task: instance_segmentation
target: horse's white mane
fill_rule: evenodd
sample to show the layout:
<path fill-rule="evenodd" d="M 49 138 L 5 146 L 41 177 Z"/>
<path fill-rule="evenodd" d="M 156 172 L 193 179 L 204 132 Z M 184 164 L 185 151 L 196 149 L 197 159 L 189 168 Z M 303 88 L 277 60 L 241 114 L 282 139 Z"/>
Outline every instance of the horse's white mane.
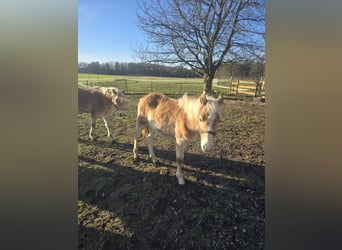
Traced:
<path fill-rule="evenodd" d="M 178 105 L 181 106 L 189 102 L 189 103 L 198 101 L 199 103 L 199 97 L 194 95 L 190 95 L 186 92 L 187 93 L 184 93 L 182 97 L 178 99 Z M 211 102 L 211 104 L 217 100 L 214 96 L 210 95 L 206 95 L 207 102 L 208 100 L 210 104 Z"/>
<path fill-rule="evenodd" d="M 184 93 L 182 97 L 178 99 L 178 106 L 185 111 L 188 115 L 192 117 L 197 115 L 199 104 L 200 106 L 200 98 L 196 96 L 190 95 L 188 93 Z M 206 95 L 207 102 L 206 105 L 207 110 L 211 113 L 212 112 L 217 112 L 221 117 L 221 109 L 215 97 L 210 95 Z"/>
<path fill-rule="evenodd" d="M 186 113 L 192 112 L 193 108 L 198 106 L 199 104 L 199 98 L 194 96 L 190 96 L 188 93 L 184 93 L 182 97 L 178 99 L 178 106 L 186 111 Z"/>

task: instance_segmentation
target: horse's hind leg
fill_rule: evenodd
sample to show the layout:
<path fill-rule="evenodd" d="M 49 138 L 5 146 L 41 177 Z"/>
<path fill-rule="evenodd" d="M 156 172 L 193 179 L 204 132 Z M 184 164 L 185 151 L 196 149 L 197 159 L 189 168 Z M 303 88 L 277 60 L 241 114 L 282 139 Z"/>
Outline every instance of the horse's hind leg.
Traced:
<path fill-rule="evenodd" d="M 105 126 L 107 130 L 108 140 L 109 138 L 110 142 L 114 142 L 114 139 L 112 134 L 111 133 L 110 128 L 111 130 L 110 119 L 110 114 L 109 112 L 105 114 L 104 114 L 103 118 L 105 125 Z"/>
<path fill-rule="evenodd" d="M 90 127 L 89 136 L 92 142 L 94 139 L 92 135 L 94 129 L 95 130 L 96 125 L 96 121 L 97 117 L 95 113 L 91 113 L 91 119 L 92 117 Z"/>
<path fill-rule="evenodd" d="M 149 134 L 148 133 L 146 140 L 147 138 L 147 146 L 149 151 L 149 155 L 152 160 L 153 163 L 156 163 L 157 161 L 157 159 L 154 153 L 152 144 L 153 140 L 153 133 L 151 130 Z"/>
<path fill-rule="evenodd" d="M 134 160 L 137 160 L 138 158 L 138 148 L 137 144 L 139 137 L 140 139 L 142 129 L 145 127 L 145 124 L 140 123 L 139 120 L 137 120 L 136 125 L 134 136 L 133 151 L 133 156 Z"/>

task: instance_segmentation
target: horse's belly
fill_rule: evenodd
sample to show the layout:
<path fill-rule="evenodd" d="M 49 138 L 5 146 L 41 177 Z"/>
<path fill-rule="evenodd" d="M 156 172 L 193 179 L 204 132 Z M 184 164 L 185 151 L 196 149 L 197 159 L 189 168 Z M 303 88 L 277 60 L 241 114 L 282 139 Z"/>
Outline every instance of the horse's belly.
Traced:
<path fill-rule="evenodd" d="M 165 124 L 157 126 L 152 126 L 153 130 L 157 132 L 159 134 L 166 136 L 174 136 L 175 134 L 175 127 L 172 125 L 168 124 Z"/>
<path fill-rule="evenodd" d="M 97 106 L 90 102 L 85 102 L 81 104 L 79 103 L 78 109 L 79 113 L 96 113 L 98 115 L 102 115 L 108 112 L 111 108 L 111 106 Z"/>

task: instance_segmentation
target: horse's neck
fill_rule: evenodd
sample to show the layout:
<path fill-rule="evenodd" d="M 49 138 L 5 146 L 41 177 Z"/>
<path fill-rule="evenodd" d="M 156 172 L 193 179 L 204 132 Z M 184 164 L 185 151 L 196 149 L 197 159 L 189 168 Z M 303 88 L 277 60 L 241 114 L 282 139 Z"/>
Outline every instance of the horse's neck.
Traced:
<path fill-rule="evenodd" d="M 198 103 L 194 100 L 192 100 L 191 103 L 186 103 L 182 105 L 181 112 L 182 112 L 184 116 L 185 122 L 186 127 L 192 130 L 198 130 L 198 116 L 199 108 Z"/>

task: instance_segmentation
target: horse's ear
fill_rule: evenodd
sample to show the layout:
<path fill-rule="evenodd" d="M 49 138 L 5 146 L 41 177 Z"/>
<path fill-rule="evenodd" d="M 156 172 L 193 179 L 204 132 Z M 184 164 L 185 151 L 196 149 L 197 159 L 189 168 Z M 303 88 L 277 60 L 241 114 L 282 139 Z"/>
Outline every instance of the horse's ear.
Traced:
<path fill-rule="evenodd" d="M 111 94 L 111 90 L 108 88 L 103 89 L 105 88 L 102 89 L 103 92 L 106 96 L 110 96 Z"/>
<path fill-rule="evenodd" d="M 203 95 L 204 94 L 208 96 L 214 96 L 214 92 L 210 89 L 204 89 L 203 91 Z"/>
<path fill-rule="evenodd" d="M 223 97 L 221 92 L 217 98 L 218 103 L 221 104 L 223 103 Z"/>
<path fill-rule="evenodd" d="M 206 94 L 207 93 L 203 92 L 200 97 L 200 101 L 202 105 L 206 105 L 207 101 Z"/>
<path fill-rule="evenodd" d="M 108 88 L 108 93 L 110 97 L 113 97 L 117 95 L 117 92 L 115 88 Z"/>

